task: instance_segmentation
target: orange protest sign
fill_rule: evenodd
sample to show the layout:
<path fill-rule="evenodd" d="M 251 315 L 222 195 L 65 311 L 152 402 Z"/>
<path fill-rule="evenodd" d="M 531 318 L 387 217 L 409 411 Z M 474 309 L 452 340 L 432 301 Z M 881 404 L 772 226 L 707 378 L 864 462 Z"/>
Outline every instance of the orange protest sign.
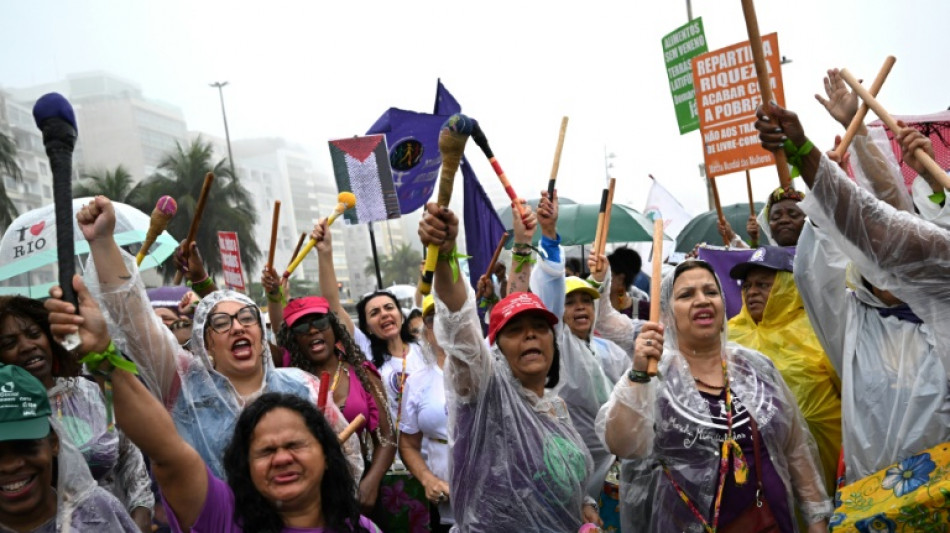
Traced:
<path fill-rule="evenodd" d="M 760 145 L 757 131 L 754 127 L 756 109 L 762 102 L 752 51 L 748 41 L 696 56 L 692 61 L 693 73 L 707 175 L 716 176 L 775 164 L 773 156 Z M 762 44 L 774 98 L 780 105 L 785 106 L 777 34 L 773 33 L 762 37 Z"/>

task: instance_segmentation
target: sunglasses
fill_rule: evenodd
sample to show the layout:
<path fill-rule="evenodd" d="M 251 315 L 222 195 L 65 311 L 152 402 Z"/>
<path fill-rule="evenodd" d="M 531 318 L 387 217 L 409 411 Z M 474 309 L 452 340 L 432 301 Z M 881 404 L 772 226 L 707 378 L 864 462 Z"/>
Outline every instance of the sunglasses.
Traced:
<path fill-rule="evenodd" d="M 329 316 L 324 314 L 325 315 L 312 315 L 309 319 L 305 318 L 300 320 L 290 328 L 292 333 L 296 335 L 303 335 L 308 333 L 313 328 L 322 331 L 328 329 L 330 326 L 330 321 Z"/>
<path fill-rule="evenodd" d="M 259 316 L 256 310 L 253 306 L 245 306 L 233 314 L 221 312 L 213 313 L 209 315 L 208 323 L 212 330 L 220 334 L 230 332 L 234 319 L 237 319 L 239 324 L 246 327 L 259 324 Z"/>

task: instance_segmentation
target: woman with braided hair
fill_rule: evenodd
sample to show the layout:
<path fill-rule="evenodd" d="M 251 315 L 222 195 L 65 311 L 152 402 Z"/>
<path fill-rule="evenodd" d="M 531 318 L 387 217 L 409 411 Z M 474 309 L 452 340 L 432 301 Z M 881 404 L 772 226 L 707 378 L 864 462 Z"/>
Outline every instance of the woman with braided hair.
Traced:
<path fill-rule="evenodd" d="M 329 302 L 323 297 L 310 296 L 291 300 L 283 310 L 283 322 L 277 334 L 277 346 L 289 353 L 290 365 L 319 376 L 324 371 L 331 376 L 331 392 L 334 403 L 338 406 L 347 420 L 352 421 L 361 413 L 368 423 L 359 430 L 366 469 L 359 486 L 360 501 L 366 511 L 374 506 L 379 485 L 393 461 L 396 452 L 392 420 L 386 407 L 386 395 L 376 368 L 366 358 L 334 313 L 330 311 Z"/>

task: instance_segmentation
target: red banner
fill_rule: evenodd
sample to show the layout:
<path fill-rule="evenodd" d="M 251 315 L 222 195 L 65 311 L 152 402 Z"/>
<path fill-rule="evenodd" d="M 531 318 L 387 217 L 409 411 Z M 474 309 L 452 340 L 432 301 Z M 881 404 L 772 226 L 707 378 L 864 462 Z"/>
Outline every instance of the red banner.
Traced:
<path fill-rule="evenodd" d="M 246 291 L 243 275 L 243 273 L 237 232 L 230 232 L 218 231 L 219 248 L 221 256 L 221 262 L 225 284 L 228 288 L 242 292 Z"/>

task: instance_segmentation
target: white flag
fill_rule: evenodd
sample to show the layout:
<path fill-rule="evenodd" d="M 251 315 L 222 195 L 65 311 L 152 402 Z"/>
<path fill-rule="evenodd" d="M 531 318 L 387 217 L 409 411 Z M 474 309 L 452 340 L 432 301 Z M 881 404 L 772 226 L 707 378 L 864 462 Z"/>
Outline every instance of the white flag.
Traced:
<path fill-rule="evenodd" d="M 651 176 L 652 182 L 644 211 L 644 215 L 651 220 L 662 219 L 664 223 L 664 235 L 674 239 L 693 217 L 683 207 L 656 179 Z"/>

